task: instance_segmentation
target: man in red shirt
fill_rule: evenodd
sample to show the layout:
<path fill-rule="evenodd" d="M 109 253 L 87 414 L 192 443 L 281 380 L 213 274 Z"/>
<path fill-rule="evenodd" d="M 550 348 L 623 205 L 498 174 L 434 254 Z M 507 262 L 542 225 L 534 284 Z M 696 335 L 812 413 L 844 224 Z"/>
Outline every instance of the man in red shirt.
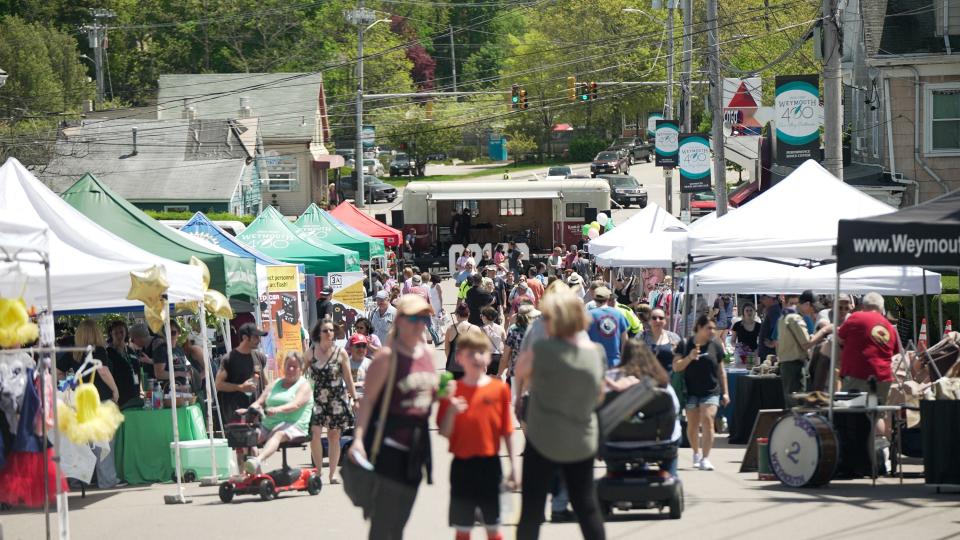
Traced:
<path fill-rule="evenodd" d="M 862 310 L 852 313 L 838 329 L 837 335 L 843 348 L 840 361 L 840 374 L 843 391 L 857 390 L 863 392 L 868 391 L 868 380 L 872 375 L 877 381 L 878 402 L 884 405 L 893 379 L 892 366 L 892 357 L 899 349 L 898 333 L 884 315 L 885 310 L 883 297 L 874 291 L 864 296 L 862 303 Z M 884 423 L 881 418 L 878 422 L 878 432 L 883 433 Z"/>

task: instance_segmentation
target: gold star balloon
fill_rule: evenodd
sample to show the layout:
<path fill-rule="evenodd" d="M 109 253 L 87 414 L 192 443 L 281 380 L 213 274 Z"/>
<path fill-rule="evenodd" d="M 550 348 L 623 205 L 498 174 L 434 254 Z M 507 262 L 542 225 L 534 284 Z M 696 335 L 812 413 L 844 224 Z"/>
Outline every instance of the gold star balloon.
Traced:
<path fill-rule="evenodd" d="M 204 294 L 204 305 L 207 311 L 218 317 L 228 319 L 232 319 L 234 314 L 227 298 L 220 292 L 213 290 L 207 290 Z"/>
<path fill-rule="evenodd" d="M 150 329 L 155 333 L 161 332 L 168 317 L 168 311 L 164 303 L 161 301 L 158 306 L 144 304 L 144 311 L 145 319 Z"/>
<path fill-rule="evenodd" d="M 137 300 L 142 302 L 146 305 L 154 305 L 161 301 L 161 297 L 167 290 L 169 286 L 165 273 L 165 269 L 160 266 L 154 266 L 144 272 L 134 271 L 130 273 L 131 279 L 131 286 L 127 298 L 131 300 Z"/>
<path fill-rule="evenodd" d="M 208 268 L 206 264 L 201 260 L 195 256 L 191 256 L 189 263 L 191 266 L 195 266 L 200 268 L 202 272 L 203 291 L 205 291 L 209 288 L 210 278 L 210 273 Z"/>

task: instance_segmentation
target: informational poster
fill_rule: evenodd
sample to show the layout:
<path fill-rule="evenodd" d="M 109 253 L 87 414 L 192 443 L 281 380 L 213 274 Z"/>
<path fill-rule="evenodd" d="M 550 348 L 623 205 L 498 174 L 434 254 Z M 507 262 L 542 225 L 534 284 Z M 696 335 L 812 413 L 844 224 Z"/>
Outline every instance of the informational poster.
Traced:
<path fill-rule="evenodd" d="M 668 168 L 676 167 L 678 162 L 679 124 L 678 120 L 656 120 L 655 148 L 655 165 Z"/>
<path fill-rule="evenodd" d="M 334 304 L 333 317 L 334 323 L 351 326 L 357 317 L 365 313 L 365 292 L 363 280 L 365 276 L 363 272 L 337 272 L 328 274 L 327 283 L 333 290 L 331 300 Z"/>
<path fill-rule="evenodd" d="M 761 135 L 762 123 L 754 116 L 762 104 L 762 83 L 760 77 L 751 77 L 749 78 L 724 78 L 723 83 L 723 104 L 724 124 L 727 129 L 728 136 Z"/>
<path fill-rule="evenodd" d="M 705 134 L 680 134 L 678 148 L 678 167 L 680 171 L 680 192 L 688 193 L 711 190 L 711 168 L 712 162 L 709 136 Z"/>
<path fill-rule="evenodd" d="M 655 137 L 656 125 L 657 120 L 661 120 L 665 118 L 661 112 L 654 111 L 649 113 L 647 119 L 647 123 L 646 136 L 648 140 Z"/>
<path fill-rule="evenodd" d="M 263 319 L 264 330 L 270 333 L 270 337 L 274 344 L 274 362 L 277 372 L 269 375 L 277 376 L 283 372 L 283 360 L 290 351 L 303 352 L 302 333 L 302 311 L 300 303 L 300 288 L 301 278 L 296 266 L 267 266 L 267 282 L 266 307 Z"/>
<path fill-rule="evenodd" d="M 819 77 L 815 75 L 800 75 L 796 76 L 776 76 L 775 116 L 777 159 L 778 164 L 799 164 L 808 159 L 815 159 L 819 158 L 820 132 L 823 118 L 817 113 L 820 106 L 819 87 Z"/>

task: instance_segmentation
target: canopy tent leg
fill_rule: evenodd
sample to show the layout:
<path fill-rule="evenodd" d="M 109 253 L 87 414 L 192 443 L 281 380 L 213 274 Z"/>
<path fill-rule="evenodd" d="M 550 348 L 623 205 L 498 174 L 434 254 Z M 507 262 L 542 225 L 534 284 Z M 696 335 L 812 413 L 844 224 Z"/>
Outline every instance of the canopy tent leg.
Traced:
<path fill-rule="evenodd" d="M 938 296 L 938 334 L 942 340 L 944 336 L 944 324 L 943 311 L 942 292 Z"/>
<path fill-rule="evenodd" d="M 836 388 L 836 373 L 839 362 L 838 356 L 839 352 L 839 344 L 835 331 L 831 345 L 830 369 L 829 374 L 829 401 L 828 418 L 831 426 L 833 425 L 834 403 Z M 839 302 L 836 300 L 839 298 L 840 290 L 841 273 L 838 271 L 835 280 L 835 286 L 833 308 L 833 320 L 836 326 L 839 321 Z"/>
<path fill-rule="evenodd" d="M 918 337 L 917 333 L 918 331 L 917 310 L 916 295 L 912 295 L 912 318 L 911 325 L 913 341 L 914 343 L 918 343 Z"/>
<path fill-rule="evenodd" d="M 932 322 L 932 319 L 930 315 L 928 297 L 928 293 L 926 281 L 926 268 L 922 268 L 923 301 L 923 318 L 929 322 Z M 928 342 L 932 334 L 928 326 Z"/>
<path fill-rule="evenodd" d="M 671 298 L 676 298 L 676 264 L 671 263 L 670 271 L 671 283 L 670 289 L 671 291 Z M 674 311 L 672 301 L 671 304 L 666 311 L 667 323 L 668 324 L 667 329 L 674 329 L 673 311 Z M 641 288 L 642 290 L 642 283 Z"/>
<path fill-rule="evenodd" d="M 688 255 L 687 260 L 684 295 L 684 301 L 682 315 L 681 327 L 683 331 L 682 337 L 686 338 L 688 335 L 688 317 L 690 308 L 691 288 L 692 257 Z"/>
<path fill-rule="evenodd" d="M 59 536 L 60 540 L 69 540 L 70 536 L 68 495 L 63 489 L 64 478 L 62 468 L 60 464 L 61 454 L 61 435 L 59 427 L 58 408 L 56 404 L 56 393 L 58 385 L 58 376 L 51 357 L 48 354 L 42 357 L 43 370 L 50 369 L 50 373 L 54 395 L 53 400 L 54 442 L 54 454 L 53 459 L 56 470 L 56 492 Z M 55 339 L 52 299 L 52 289 L 49 260 L 44 265 L 46 288 L 47 313 L 40 324 L 44 324 L 48 327 L 46 333 L 51 339 Z M 53 347 L 56 343 L 47 343 L 42 345 Z M 44 480 L 45 489 L 47 484 L 45 475 Z M 44 498 L 46 507 L 47 493 Z M 45 403 L 45 400 L 41 399 L 41 403 Z M 47 422 L 41 422 L 44 426 Z M 45 435 L 44 444 L 47 440 Z M 42 337 L 45 332 L 41 332 Z M 47 538 L 49 537 L 49 528 Z"/>
<path fill-rule="evenodd" d="M 211 464 L 213 473 L 211 477 L 201 479 L 201 485 L 209 486 L 217 484 L 219 479 L 214 442 L 215 435 L 213 419 L 213 403 L 214 395 L 211 381 L 213 377 L 208 335 L 206 321 L 206 312 L 205 307 L 202 302 L 199 307 L 199 315 L 201 330 L 201 337 L 203 345 L 203 356 L 205 367 L 207 422 L 208 437 L 210 442 Z"/>
<path fill-rule="evenodd" d="M 171 336 L 169 306 L 164 297 L 164 309 L 168 310 L 168 318 L 164 325 L 165 338 L 166 344 L 171 401 L 171 411 L 173 428 L 175 467 L 175 471 L 177 488 L 177 492 L 172 495 L 164 495 L 164 501 L 167 504 L 184 504 L 190 502 L 184 495 L 182 481 L 182 467 L 179 444 L 180 444 L 177 410 L 176 388 L 175 375 Z"/>

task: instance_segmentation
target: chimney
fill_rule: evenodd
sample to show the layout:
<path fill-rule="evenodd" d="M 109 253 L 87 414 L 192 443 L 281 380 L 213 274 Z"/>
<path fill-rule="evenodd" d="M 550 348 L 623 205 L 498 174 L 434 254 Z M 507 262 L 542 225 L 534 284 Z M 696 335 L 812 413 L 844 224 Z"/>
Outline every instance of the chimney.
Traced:
<path fill-rule="evenodd" d="M 130 155 L 135 157 L 138 153 L 137 146 L 137 137 L 138 127 L 132 127 L 132 143 L 133 147 Z"/>
<path fill-rule="evenodd" d="M 252 114 L 251 101 L 249 97 L 240 97 L 240 103 L 239 118 L 251 118 Z"/>

